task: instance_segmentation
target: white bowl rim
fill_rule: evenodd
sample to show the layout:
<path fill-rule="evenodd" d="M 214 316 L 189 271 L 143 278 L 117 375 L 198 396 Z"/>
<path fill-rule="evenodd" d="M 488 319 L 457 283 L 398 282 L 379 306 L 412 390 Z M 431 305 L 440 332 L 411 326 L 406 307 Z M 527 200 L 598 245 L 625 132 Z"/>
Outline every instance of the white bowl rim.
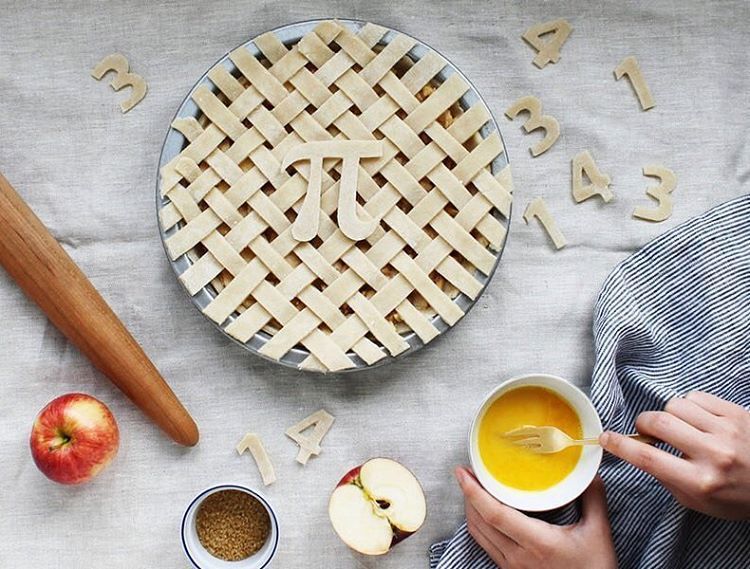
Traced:
<path fill-rule="evenodd" d="M 210 494 L 225 490 L 237 490 L 242 491 L 252 496 L 262 504 L 269 514 L 271 520 L 272 532 L 274 535 L 274 540 L 267 560 L 257 567 L 257 569 L 262 569 L 268 566 L 274 558 L 278 548 L 280 534 L 278 520 L 275 512 L 268 501 L 261 493 L 243 485 L 235 483 L 220 483 L 207 488 L 194 497 L 186 508 L 181 523 L 181 541 L 184 552 L 195 569 L 210 569 L 212 568 L 200 566 L 191 554 L 186 541 L 187 521 L 191 511 Z"/>
<path fill-rule="evenodd" d="M 536 385 L 547 388 L 559 395 L 575 409 L 583 426 L 585 422 L 590 422 L 594 428 L 584 432 L 584 437 L 595 437 L 603 432 L 600 417 L 588 396 L 579 388 L 570 382 L 558 376 L 542 373 L 529 373 L 504 380 L 487 394 L 478 407 L 473 417 L 468 436 L 470 462 L 476 476 L 482 486 L 494 497 L 505 504 L 523 511 L 535 512 L 552 510 L 570 503 L 580 496 L 591 483 L 597 474 L 603 453 L 600 446 L 585 446 L 575 469 L 559 483 L 543 491 L 523 491 L 505 485 L 496 480 L 485 467 L 479 453 L 477 437 L 478 427 L 481 418 L 489 405 L 503 393 L 520 383 L 519 387 L 525 385 Z M 562 492 L 560 484 L 572 479 L 577 483 L 570 483 L 567 491 Z M 575 395 L 578 401 L 574 401 L 564 393 L 561 393 L 559 387 Z M 541 380 L 536 384 L 532 380 Z"/>

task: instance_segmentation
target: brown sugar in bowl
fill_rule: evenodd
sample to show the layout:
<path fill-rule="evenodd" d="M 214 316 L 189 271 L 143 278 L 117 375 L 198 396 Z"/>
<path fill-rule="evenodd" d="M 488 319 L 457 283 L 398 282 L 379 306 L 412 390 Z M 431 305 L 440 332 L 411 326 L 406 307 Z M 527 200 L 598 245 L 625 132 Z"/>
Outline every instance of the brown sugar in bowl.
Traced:
<path fill-rule="evenodd" d="M 200 542 L 213 556 L 226 561 L 241 561 L 258 552 L 266 542 L 270 531 L 270 517 L 267 510 L 256 498 L 245 492 L 234 489 L 229 489 L 210 494 L 203 500 L 196 513 L 196 530 Z"/>
<path fill-rule="evenodd" d="M 219 569 L 231 567 L 235 569 L 261 569 L 269 564 L 278 547 L 279 532 L 277 518 L 268 501 L 258 492 L 237 484 L 222 484 L 204 490 L 188 506 L 182 521 L 182 544 L 187 557 L 196 569 Z"/>

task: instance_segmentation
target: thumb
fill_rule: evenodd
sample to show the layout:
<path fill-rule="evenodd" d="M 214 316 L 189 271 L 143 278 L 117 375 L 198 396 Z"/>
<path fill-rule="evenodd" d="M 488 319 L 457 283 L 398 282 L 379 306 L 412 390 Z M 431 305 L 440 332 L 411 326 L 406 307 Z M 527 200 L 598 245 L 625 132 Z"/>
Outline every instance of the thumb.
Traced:
<path fill-rule="evenodd" d="M 605 487 L 601 478 L 598 474 L 582 496 L 582 525 L 587 526 L 592 526 L 605 527 L 609 530 L 609 524 Z"/>

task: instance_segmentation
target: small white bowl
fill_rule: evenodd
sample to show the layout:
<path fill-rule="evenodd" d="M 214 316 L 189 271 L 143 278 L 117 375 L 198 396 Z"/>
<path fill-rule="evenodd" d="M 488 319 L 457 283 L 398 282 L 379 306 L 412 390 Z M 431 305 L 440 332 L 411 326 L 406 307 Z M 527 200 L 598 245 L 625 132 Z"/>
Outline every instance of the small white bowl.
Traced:
<path fill-rule="evenodd" d="M 246 487 L 235 484 L 223 484 L 208 488 L 195 497 L 188 507 L 183 517 L 181 532 L 183 548 L 188 558 L 196 569 L 261 569 L 268 566 L 275 554 L 278 546 L 279 536 L 279 529 L 277 517 L 266 499 L 259 493 Z M 271 526 L 267 540 L 260 550 L 246 559 L 238 561 L 225 561 L 212 556 L 202 545 L 198 537 L 195 520 L 198 509 L 204 500 L 210 495 L 223 490 L 237 490 L 247 493 L 259 501 L 265 508 L 269 515 Z"/>
<path fill-rule="evenodd" d="M 509 390 L 524 386 L 534 386 L 547 388 L 559 395 L 575 409 L 581 422 L 584 437 L 598 437 L 602 431 L 601 421 L 591 401 L 581 390 L 563 379 L 555 376 L 542 374 L 532 374 L 507 380 L 494 389 L 483 401 L 473 420 L 469 436 L 469 449 L 471 466 L 478 480 L 487 491 L 497 499 L 507 505 L 523 511 L 546 511 L 560 507 L 573 501 L 588 487 L 597 473 L 602 456 L 602 449 L 598 446 L 584 446 L 579 460 L 573 471 L 561 481 L 548 489 L 540 491 L 526 491 L 513 488 L 503 484 L 494 478 L 486 468 L 481 458 L 478 443 L 478 433 L 481 420 L 492 403 Z"/>

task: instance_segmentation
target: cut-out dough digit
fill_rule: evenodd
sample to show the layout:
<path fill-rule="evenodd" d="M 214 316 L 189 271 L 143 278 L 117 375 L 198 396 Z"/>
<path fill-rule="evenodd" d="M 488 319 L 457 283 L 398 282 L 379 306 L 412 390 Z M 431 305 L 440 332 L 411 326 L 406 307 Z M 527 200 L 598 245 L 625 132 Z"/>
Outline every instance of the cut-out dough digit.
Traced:
<path fill-rule="evenodd" d="M 120 54 L 115 53 L 107 56 L 100 61 L 94 68 L 91 73 L 92 77 L 100 81 L 107 72 L 114 71 L 116 74 L 109 85 L 116 91 L 128 86 L 132 87 L 131 96 L 120 104 L 123 114 L 130 110 L 144 98 L 147 92 L 147 85 L 144 79 L 140 75 L 129 72 L 129 64 L 127 58 Z"/>
<path fill-rule="evenodd" d="M 627 57 L 615 68 L 614 73 L 617 81 L 625 75 L 629 80 L 635 92 L 641 107 L 645 111 L 655 106 L 655 102 L 648 86 L 643 76 L 638 63 L 634 56 Z"/>
<path fill-rule="evenodd" d="M 539 129 L 544 129 L 545 133 L 545 137 L 541 141 L 530 147 L 530 152 L 535 157 L 547 151 L 557 140 L 560 134 L 560 126 L 558 121 L 552 116 L 542 114 L 542 105 L 540 101 L 537 97 L 529 95 L 519 99 L 504 112 L 509 119 L 514 120 L 520 112 L 528 112 L 529 117 L 523 126 L 525 132 L 529 133 L 534 130 Z"/>
<path fill-rule="evenodd" d="M 633 215 L 634 217 L 654 222 L 660 222 L 665 220 L 671 216 L 673 208 L 673 198 L 671 194 L 676 187 L 677 179 L 673 171 L 661 165 L 648 165 L 643 167 L 643 174 L 647 176 L 659 178 L 659 185 L 655 187 L 648 187 L 645 194 L 658 201 L 658 207 L 654 209 L 645 208 L 640 206 L 635 209 Z"/>
<path fill-rule="evenodd" d="M 572 31 L 570 24 L 565 19 L 560 19 L 533 25 L 525 31 L 522 37 L 525 41 L 538 51 L 533 61 L 534 65 L 541 69 L 545 67 L 548 63 L 557 63 L 560 57 L 560 51 L 562 46 Z M 551 38 L 545 41 L 544 36 L 549 33 L 553 34 Z"/>
<path fill-rule="evenodd" d="M 561 249 L 566 246 L 567 241 L 554 219 L 551 215 L 545 203 L 541 197 L 537 197 L 529 203 L 523 215 L 524 220 L 526 224 L 530 224 L 533 218 L 537 218 L 554 243 L 556 249 Z"/>
<path fill-rule="evenodd" d="M 613 198 L 613 194 L 609 187 L 611 180 L 609 176 L 601 172 L 597 166 L 591 154 L 587 151 L 582 151 L 573 158 L 572 163 L 572 191 L 575 201 L 579 203 L 596 195 L 600 196 L 604 202 L 609 202 Z M 583 180 L 584 173 L 589 179 L 591 184 L 584 185 Z"/>
<path fill-rule="evenodd" d="M 263 484 L 267 486 L 275 482 L 276 478 L 273 466 L 260 438 L 254 433 L 247 433 L 238 444 L 236 448 L 239 455 L 243 454 L 245 450 L 249 450 L 255 461 L 262 478 Z"/>
<path fill-rule="evenodd" d="M 313 455 L 319 455 L 321 451 L 320 443 L 331 427 L 334 421 L 334 417 L 324 410 L 321 409 L 286 430 L 285 434 L 299 445 L 300 449 L 296 459 L 301 465 L 306 465 L 309 459 Z M 308 435 L 302 433 L 312 427 L 312 433 Z"/>

